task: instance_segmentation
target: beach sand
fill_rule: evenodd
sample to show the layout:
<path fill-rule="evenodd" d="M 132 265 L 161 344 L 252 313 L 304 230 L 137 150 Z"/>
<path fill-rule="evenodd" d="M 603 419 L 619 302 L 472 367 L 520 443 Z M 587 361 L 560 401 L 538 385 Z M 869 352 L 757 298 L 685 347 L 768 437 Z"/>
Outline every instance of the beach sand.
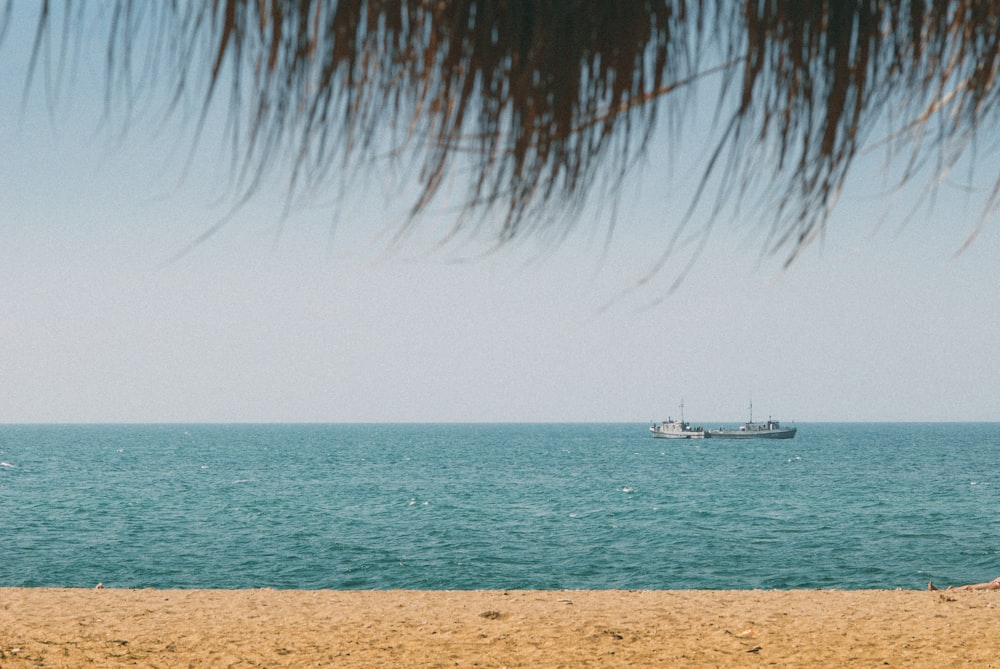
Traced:
<path fill-rule="evenodd" d="M 1000 667 L 1000 592 L 908 591 L 344 591 L 44 589 L 0 588 L 0 667 L 190 667 L 765 667 Z"/>

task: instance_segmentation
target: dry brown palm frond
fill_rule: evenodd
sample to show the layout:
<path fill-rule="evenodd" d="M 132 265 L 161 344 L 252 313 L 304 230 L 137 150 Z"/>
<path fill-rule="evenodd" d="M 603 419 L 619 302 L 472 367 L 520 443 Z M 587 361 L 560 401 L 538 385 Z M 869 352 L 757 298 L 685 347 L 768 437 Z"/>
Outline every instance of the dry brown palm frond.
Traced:
<path fill-rule="evenodd" d="M 536 214 L 573 206 L 601 174 L 620 179 L 644 148 L 662 110 L 675 133 L 685 112 L 684 84 L 721 69 L 723 134 L 705 153 L 715 156 L 705 180 L 717 175 L 730 198 L 761 191 L 774 207 L 768 247 L 794 255 L 820 234 L 856 154 L 874 130 L 887 133 L 894 153 L 910 156 L 904 179 L 930 159 L 942 173 L 954 165 L 980 132 L 991 131 L 998 119 L 997 69 L 1000 65 L 1000 0 L 634 0 L 214 0 L 205 2 L 113 0 L 108 16 L 109 105 L 124 99 L 126 106 L 164 79 L 172 83 L 176 101 L 197 95 L 205 115 L 212 104 L 227 105 L 236 184 L 250 195 L 279 158 L 292 154 L 291 191 L 310 192 L 379 153 L 416 156 L 421 190 L 412 210 L 419 213 L 435 200 L 447 179 L 468 173 L 465 215 L 456 224 L 460 230 L 499 211 L 503 222 L 496 234 L 502 243 L 565 218 Z M 47 1 L 39 9 L 38 45 L 54 20 Z M 0 36 L 9 24 L 10 0 L 0 18 Z M 66 8 L 67 35 L 80 15 Z"/>

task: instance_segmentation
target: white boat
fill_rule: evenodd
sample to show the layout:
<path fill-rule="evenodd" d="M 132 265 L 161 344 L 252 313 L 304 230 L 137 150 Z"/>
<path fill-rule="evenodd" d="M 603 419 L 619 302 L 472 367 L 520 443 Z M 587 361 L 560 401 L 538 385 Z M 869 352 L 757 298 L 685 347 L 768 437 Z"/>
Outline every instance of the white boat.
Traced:
<path fill-rule="evenodd" d="M 649 429 L 654 438 L 679 439 L 693 439 L 704 438 L 707 436 L 703 427 L 693 427 L 683 419 L 683 401 L 680 406 L 681 412 L 681 419 L 677 422 L 670 417 L 665 421 L 658 423 L 654 423 Z"/>

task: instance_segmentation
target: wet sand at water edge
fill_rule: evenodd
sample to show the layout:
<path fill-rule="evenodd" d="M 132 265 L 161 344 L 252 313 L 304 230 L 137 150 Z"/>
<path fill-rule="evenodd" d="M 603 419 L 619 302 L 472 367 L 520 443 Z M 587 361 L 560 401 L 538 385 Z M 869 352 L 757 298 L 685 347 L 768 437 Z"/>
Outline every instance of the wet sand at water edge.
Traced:
<path fill-rule="evenodd" d="M 0 667 L 255 667 L 830 667 L 1000 667 L 1000 592 L 915 591 L 377 591 L 159 590 L 0 588 Z"/>

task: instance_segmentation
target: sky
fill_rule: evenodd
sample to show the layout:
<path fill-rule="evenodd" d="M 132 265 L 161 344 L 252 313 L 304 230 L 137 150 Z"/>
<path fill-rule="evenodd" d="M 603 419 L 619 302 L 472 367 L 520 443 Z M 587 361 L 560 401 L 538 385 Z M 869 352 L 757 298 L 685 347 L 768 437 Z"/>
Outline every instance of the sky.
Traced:
<path fill-rule="evenodd" d="M 473 237 L 441 248 L 436 243 L 454 219 L 455 209 L 442 202 L 398 245 L 389 241 L 402 224 L 413 185 L 408 171 L 380 165 L 346 191 L 323 192 L 284 215 L 286 197 L 281 182 L 268 183 L 250 201 L 234 210 L 227 186 L 230 168 L 216 115 L 193 150 L 192 122 L 162 118 L 155 105 L 139 109 L 123 137 L 120 124 L 103 122 L 102 50 L 57 87 L 38 76 L 25 97 L 25 72 L 33 27 L 21 15 L 0 50 L 0 422 L 646 422 L 678 415 L 699 423 L 734 422 L 770 416 L 786 422 L 847 421 L 1000 421 L 1000 221 L 983 215 L 984 196 L 999 171 L 996 160 L 982 154 L 974 172 L 951 176 L 926 199 L 928 174 L 901 191 L 894 188 L 881 151 L 860 158 L 824 235 L 788 267 L 764 250 L 768 211 L 729 206 L 711 220 L 712 191 L 694 212 L 682 246 L 650 281 L 642 282 L 666 249 L 694 194 L 710 145 L 697 113 L 682 137 L 657 132 L 644 159 L 616 193 L 597 184 L 569 234 L 558 246 L 536 237 L 493 251 L 488 239 Z M 216 234 L 191 244 L 224 220 Z M 706 94 L 695 105 L 713 104 Z"/>

